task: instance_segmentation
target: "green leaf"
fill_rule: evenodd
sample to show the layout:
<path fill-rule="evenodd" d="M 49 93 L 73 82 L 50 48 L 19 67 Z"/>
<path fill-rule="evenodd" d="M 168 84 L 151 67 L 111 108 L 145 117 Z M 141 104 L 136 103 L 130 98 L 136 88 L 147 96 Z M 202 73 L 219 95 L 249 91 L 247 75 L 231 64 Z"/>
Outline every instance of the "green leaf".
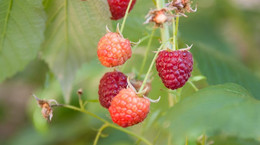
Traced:
<path fill-rule="evenodd" d="M 89 0 L 85 1 L 75 0 L 72 1 L 68 0 L 48 0 L 44 2 L 48 18 L 46 25 L 46 40 L 44 44 L 43 54 L 43 58 L 48 64 L 50 68 L 54 73 L 58 79 L 61 85 L 66 102 L 68 103 L 70 99 L 70 95 L 76 72 L 80 68 L 82 64 L 86 62 L 92 58 L 96 55 L 96 47 L 99 39 L 105 32 L 105 26 L 110 24 L 110 13 L 107 4 L 105 0 Z"/>
<path fill-rule="evenodd" d="M 240 138 L 252 138 L 259 139 L 260 133 L 260 101 L 253 98 L 249 94 L 245 89 L 238 85 L 234 84 L 223 84 L 225 85 L 220 85 L 208 87 L 209 88 L 202 89 L 193 95 L 185 98 L 175 106 L 166 114 L 166 118 L 170 124 L 170 129 L 173 140 L 176 144 L 184 144 L 185 138 L 187 136 L 189 140 L 194 140 L 202 134 L 205 133 L 210 136 L 221 133 L 222 135 L 229 136 L 236 136 Z"/>
<path fill-rule="evenodd" d="M 258 99 L 260 99 L 260 79 L 255 75 L 246 67 L 240 62 L 237 60 L 219 51 L 210 48 L 210 47 L 203 45 L 195 45 L 195 48 L 192 49 L 192 53 L 193 53 L 195 58 L 198 63 L 198 66 L 202 74 L 206 76 L 207 78 L 208 83 L 211 85 L 221 84 L 229 82 L 236 83 L 244 87 Z"/>
<path fill-rule="evenodd" d="M 36 56 L 42 42 L 44 38 L 45 18 L 44 9 L 42 5 L 42 0 L 25 0 L 21 1 L 17 0 L 16 1 L 12 0 L 0 0 L 0 82 L 9 77 L 20 71 Z"/>
<path fill-rule="evenodd" d="M 214 145 L 259 145 L 260 143 L 259 141 L 252 139 L 244 139 L 233 137 L 218 136 L 214 136 L 214 137 L 207 139 L 210 141 L 214 141 Z"/>

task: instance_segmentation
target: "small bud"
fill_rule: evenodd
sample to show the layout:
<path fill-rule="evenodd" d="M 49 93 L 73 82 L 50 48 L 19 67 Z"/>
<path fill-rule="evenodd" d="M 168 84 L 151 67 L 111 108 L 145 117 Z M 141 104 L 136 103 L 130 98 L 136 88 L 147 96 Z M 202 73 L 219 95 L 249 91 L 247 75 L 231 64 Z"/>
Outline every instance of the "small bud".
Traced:
<path fill-rule="evenodd" d="M 77 93 L 79 94 L 77 95 L 82 95 L 83 93 L 83 92 L 82 88 L 80 88 Z"/>

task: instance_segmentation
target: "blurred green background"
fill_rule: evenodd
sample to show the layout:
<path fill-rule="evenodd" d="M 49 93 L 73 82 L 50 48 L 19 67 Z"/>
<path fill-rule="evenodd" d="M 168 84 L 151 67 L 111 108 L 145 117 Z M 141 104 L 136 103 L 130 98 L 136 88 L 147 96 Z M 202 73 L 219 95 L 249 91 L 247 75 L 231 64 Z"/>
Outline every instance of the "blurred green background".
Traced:
<path fill-rule="evenodd" d="M 196 0 L 193 5 L 198 4 L 198 12 L 189 14 L 187 18 L 181 17 L 179 28 L 179 42 L 181 48 L 193 43 L 192 51 L 195 61 L 193 76 L 202 75 L 207 78 L 193 83 L 201 89 L 214 86 L 197 94 L 188 83 L 183 87 L 181 95 L 184 101 L 169 109 L 168 93 L 154 69 L 152 75 L 152 90 L 149 97 L 155 99 L 159 96 L 163 96 L 158 104 L 151 104 L 151 111 L 147 119 L 142 123 L 128 129 L 143 136 L 155 144 L 162 145 L 184 143 L 185 135 L 189 136 L 189 145 L 199 144 L 197 138 L 205 132 L 209 138 L 207 142 L 214 141 L 214 145 L 260 145 L 260 128 L 259 124 L 260 118 L 260 78 L 260 0 Z M 34 2 L 28 0 L 21 4 L 17 1 L 13 1 L 10 13 L 10 25 L 0 24 L 0 33 L 6 28 L 6 34 L 11 41 L 4 44 L 8 49 L 7 43 L 23 45 L 23 42 L 18 41 L 12 32 L 16 26 L 23 27 L 31 16 L 30 11 L 43 11 L 36 14 L 36 19 L 43 18 L 37 21 L 45 26 L 35 28 L 35 30 L 42 29 L 36 41 L 30 27 L 18 33 L 25 33 L 25 38 L 38 45 L 34 55 L 17 70 L 8 67 L 8 62 L 1 58 L 0 71 L 2 83 L 0 85 L 0 144 L 13 145 L 84 145 L 93 144 L 96 133 L 103 123 L 90 116 L 63 108 L 55 108 L 53 120 L 49 124 L 41 115 L 40 110 L 31 94 L 36 94 L 39 98 L 54 99 L 61 103 L 70 97 L 70 104 L 78 106 L 77 90 L 82 87 L 84 100 L 98 100 L 98 88 L 99 80 L 105 72 L 114 70 L 103 67 L 99 62 L 96 56 L 96 46 L 99 39 L 105 32 L 105 25 L 115 32 L 116 24 L 123 20 L 110 22 L 107 1 L 86 0 L 88 1 L 39 0 Z M 150 35 L 153 28 L 152 24 L 143 25 L 145 15 L 155 6 L 152 0 L 138 0 L 128 17 L 123 34 L 125 38 L 135 42 L 144 37 Z M 98 144 L 102 145 L 128 145 L 139 144 L 136 138 L 111 128 L 106 128 Z M 123 73 L 138 72 L 147 44 L 147 39 L 134 50 L 132 58 L 127 63 Z M 110 121 L 109 112 L 97 102 L 90 102 L 87 106 L 88 110 Z M 144 71 L 148 69 L 155 50 L 159 47 L 160 32 L 158 28 L 152 42 L 152 47 Z M 11 0 L 0 0 L 0 12 L 6 10 Z M 230 102 L 240 106 L 226 106 L 216 111 L 210 107 L 219 107 L 222 102 Z M 11 25 L 24 10 L 28 17 L 17 21 L 21 23 L 15 25 Z M 235 94 L 246 98 L 234 103 L 231 96 Z M 224 89 L 238 90 L 233 94 L 221 93 Z M 180 141 L 171 141 L 176 139 L 171 135 L 180 133 Z M 213 87 L 217 84 L 234 83 L 239 85 L 225 85 Z M 167 125 L 167 120 L 174 122 L 176 127 Z M 209 133 L 203 126 L 212 126 Z M 14 45 L 10 53 L 17 53 Z M 64 40 L 63 35 L 69 33 L 67 40 Z M 5 20 L 4 16 L 0 14 L 0 21 Z M 19 57 L 27 58 L 26 52 Z M 13 57 L 13 61 L 18 62 L 17 57 Z M 190 96 L 198 97 L 193 101 Z M 8 75 L 8 68 L 12 74 Z M 212 99 L 201 98 L 207 96 Z M 27 53 L 31 53 L 29 48 Z"/>

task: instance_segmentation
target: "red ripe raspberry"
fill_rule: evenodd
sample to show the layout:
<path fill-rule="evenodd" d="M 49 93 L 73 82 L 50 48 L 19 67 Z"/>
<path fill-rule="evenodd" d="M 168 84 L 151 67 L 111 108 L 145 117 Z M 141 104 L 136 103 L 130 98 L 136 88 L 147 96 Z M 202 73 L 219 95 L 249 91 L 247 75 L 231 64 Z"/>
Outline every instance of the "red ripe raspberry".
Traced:
<path fill-rule="evenodd" d="M 111 15 L 112 15 L 111 19 L 113 20 L 117 20 L 122 18 L 123 17 L 124 17 L 126 11 L 129 3 L 131 1 L 129 0 L 107 0 L 110 8 Z M 137 0 L 133 0 L 129 10 L 129 12 L 131 11 L 136 1 Z"/>
<path fill-rule="evenodd" d="M 181 50 L 171 51 L 165 50 L 160 52 L 159 52 L 158 56 L 156 60 L 156 68 L 158 72 L 160 77 L 161 77 L 162 81 L 166 87 L 173 90 L 182 87 L 187 81 L 190 76 L 193 68 L 193 59 L 192 55 L 189 51 L 185 50 Z"/>
<path fill-rule="evenodd" d="M 98 95 L 99 93 L 99 100 L 101 105 L 106 108 L 109 108 L 110 104 L 111 101 L 113 97 L 114 97 L 118 94 L 121 89 L 126 88 L 128 83 L 127 82 L 127 76 L 125 75 L 121 72 L 113 71 L 115 72 L 109 72 L 105 73 L 103 77 L 102 77 L 100 81 Z"/>
<path fill-rule="evenodd" d="M 124 64 L 131 56 L 132 54 L 130 41 L 128 39 L 124 39 L 121 35 L 117 33 L 110 32 L 101 38 L 98 44 L 98 48 L 97 52 L 99 60 L 100 60 L 101 64 L 107 67 L 112 67 Z"/>
<path fill-rule="evenodd" d="M 119 93 L 119 94 L 114 97 L 109 108 L 109 111 L 113 122 L 117 124 L 122 127 L 128 127 L 137 124 L 141 122 L 146 118 L 148 113 L 149 113 L 150 107 L 150 102 L 148 99 L 140 97 L 136 95 L 135 91 L 130 88 L 126 89 L 122 89 Z"/>

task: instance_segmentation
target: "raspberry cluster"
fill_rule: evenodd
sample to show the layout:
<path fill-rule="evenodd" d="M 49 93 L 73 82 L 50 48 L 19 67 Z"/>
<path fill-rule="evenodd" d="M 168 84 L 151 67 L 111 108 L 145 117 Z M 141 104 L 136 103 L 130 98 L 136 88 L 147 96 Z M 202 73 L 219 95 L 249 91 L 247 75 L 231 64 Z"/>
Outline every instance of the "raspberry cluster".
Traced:
<path fill-rule="evenodd" d="M 127 76 L 121 72 L 117 71 L 106 72 L 100 81 L 98 94 L 100 103 L 103 107 L 107 108 L 110 114 L 112 121 L 122 127 L 128 127 L 142 122 L 147 116 L 150 110 L 150 102 L 157 102 L 142 96 L 148 94 L 151 89 L 151 84 L 147 82 L 147 76 L 145 80 L 145 85 L 143 85 L 143 81 L 127 81 Z M 191 75 L 193 68 L 193 59 L 192 54 L 188 51 L 190 48 L 175 50 L 166 50 L 160 51 L 156 60 L 156 68 L 163 83 L 167 88 L 172 90 L 180 88 L 185 84 Z M 132 54 L 130 40 L 123 38 L 118 26 L 117 32 L 112 32 L 108 31 L 99 41 L 97 48 L 97 52 L 98 58 L 102 65 L 109 67 L 114 67 L 122 65 L 129 59 L 130 59 Z M 164 23 L 171 22 L 175 15 L 173 15 L 171 11 L 175 10 L 176 13 L 186 12 L 191 9 L 189 5 L 184 5 L 185 7 L 175 2 L 170 2 L 168 6 L 160 10 L 156 10 L 150 11 L 146 22 L 155 22 L 155 26 L 163 26 Z M 124 16 L 130 0 L 107 0 L 109 5 L 112 16 L 111 19 L 116 20 L 120 19 Z M 131 10 L 137 0 L 133 0 L 129 10 Z M 182 1 L 182 4 L 188 4 L 188 1 Z M 151 69 L 150 68 L 147 75 L 149 74 Z M 139 93 L 135 92 L 139 89 Z"/>

